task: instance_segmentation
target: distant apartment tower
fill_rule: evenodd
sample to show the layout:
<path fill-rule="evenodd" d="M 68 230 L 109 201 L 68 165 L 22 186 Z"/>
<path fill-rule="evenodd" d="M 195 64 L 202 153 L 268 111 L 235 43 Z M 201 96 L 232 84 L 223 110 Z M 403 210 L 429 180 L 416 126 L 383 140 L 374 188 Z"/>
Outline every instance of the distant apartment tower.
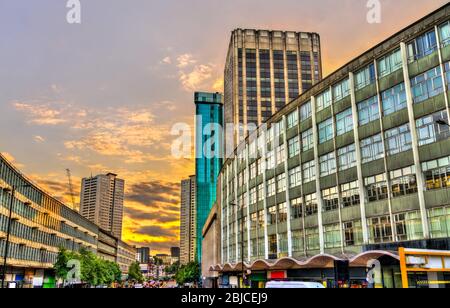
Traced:
<path fill-rule="evenodd" d="M 150 248 L 148 247 L 140 247 L 142 248 L 137 248 L 137 260 L 138 260 L 140 264 L 148 264 L 150 260 Z"/>
<path fill-rule="evenodd" d="M 105 230 L 112 233 L 116 237 L 121 239 L 122 235 L 123 212 L 124 194 L 124 180 L 118 179 L 116 174 L 110 173 L 103 175 L 98 175 L 94 177 L 86 178 L 82 178 L 82 184 L 80 202 L 80 211 L 81 215 L 93 222 Z"/>
<path fill-rule="evenodd" d="M 225 120 L 226 125 L 232 124 L 236 125 L 241 124 L 242 128 L 235 130 L 233 136 L 227 131 L 226 139 L 227 145 L 227 154 L 247 136 L 249 127 L 246 125 L 254 124 L 258 126 L 265 122 L 274 114 L 291 101 L 310 88 L 322 78 L 320 36 L 315 33 L 291 32 L 244 29 L 237 29 L 232 32 L 225 68 L 224 81 L 224 98 Z"/>
<path fill-rule="evenodd" d="M 182 181 L 181 184 L 181 207 L 180 220 L 181 218 L 180 227 L 180 260 L 181 264 L 187 264 L 195 260 L 196 246 L 196 181 L 195 176 L 190 176 L 190 178 Z"/>
<path fill-rule="evenodd" d="M 174 258 L 179 258 L 180 256 L 180 248 L 178 247 L 171 247 L 170 252 L 171 250 L 171 257 Z"/>
<path fill-rule="evenodd" d="M 196 207 L 197 211 L 196 218 L 197 249 L 196 256 L 196 260 L 201 264 L 202 248 L 202 233 L 203 227 L 212 208 L 216 200 L 216 194 L 217 178 L 221 170 L 223 159 L 223 133 L 222 129 L 223 123 L 223 99 L 221 94 L 217 93 L 207 93 L 195 92 L 196 118 Z"/>

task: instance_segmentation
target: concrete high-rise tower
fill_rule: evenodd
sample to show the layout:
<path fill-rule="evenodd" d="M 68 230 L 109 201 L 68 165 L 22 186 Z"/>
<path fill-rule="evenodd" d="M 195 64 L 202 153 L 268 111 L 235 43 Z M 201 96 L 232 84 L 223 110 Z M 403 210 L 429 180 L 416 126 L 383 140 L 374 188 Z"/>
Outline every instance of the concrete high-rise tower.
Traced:
<path fill-rule="evenodd" d="M 82 184 L 80 202 L 80 211 L 81 215 L 93 222 L 105 230 L 110 232 L 121 240 L 122 233 L 123 215 L 124 191 L 124 180 L 118 179 L 116 174 L 109 173 L 104 175 L 98 175 L 94 177 L 86 178 L 82 178 Z"/>
<path fill-rule="evenodd" d="M 196 183 L 195 176 L 190 176 L 190 178 L 186 179 L 181 182 L 181 197 L 180 230 L 180 264 L 186 264 L 195 260 L 196 246 Z"/>
<path fill-rule="evenodd" d="M 225 68 L 224 83 L 224 95 L 225 125 L 235 124 L 235 129 L 232 135 L 228 129 L 226 133 L 226 151 L 227 155 L 247 136 L 252 124 L 258 126 L 265 122 L 274 114 L 291 101 L 310 88 L 322 78 L 321 54 L 320 39 L 319 35 L 314 33 L 290 32 L 244 29 L 238 29 L 232 32 Z"/>

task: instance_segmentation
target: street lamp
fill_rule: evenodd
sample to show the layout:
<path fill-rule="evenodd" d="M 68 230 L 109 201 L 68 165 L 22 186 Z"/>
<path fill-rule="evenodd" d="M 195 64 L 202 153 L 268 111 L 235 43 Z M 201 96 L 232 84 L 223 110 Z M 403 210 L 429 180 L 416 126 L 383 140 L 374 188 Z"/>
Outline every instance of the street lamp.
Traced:
<path fill-rule="evenodd" d="M 10 202 L 9 209 L 9 213 L 7 231 L 5 247 L 4 252 L 4 261 L 3 266 L 2 277 L 1 288 L 4 288 L 5 278 L 6 278 L 7 260 L 9 252 L 10 233 L 11 233 L 12 218 L 14 201 L 16 189 L 19 188 L 23 188 L 30 187 L 32 186 L 28 184 L 24 184 L 26 185 L 12 186 L 12 188 L 4 188 L 3 191 L 6 192 L 11 192 Z"/>
<path fill-rule="evenodd" d="M 244 208 L 243 206 L 239 207 L 241 208 L 241 255 L 242 273 L 242 284 L 244 284 L 245 275 L 244 262 Z M 237 207 L 238 205 L 234 203 L 230 203 L 230 207 L 231 206 Z"/>

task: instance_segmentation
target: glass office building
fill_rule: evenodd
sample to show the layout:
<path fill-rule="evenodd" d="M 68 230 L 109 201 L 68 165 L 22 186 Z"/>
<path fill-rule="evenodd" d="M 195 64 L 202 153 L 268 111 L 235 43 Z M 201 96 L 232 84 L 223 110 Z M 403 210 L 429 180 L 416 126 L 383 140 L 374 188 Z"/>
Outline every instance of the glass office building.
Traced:
<path fill-rule="evenodd" d="M 216 201 L 216 194 L 217 180 L 223 161 L 223 151 L 222 147 L 223 141 L 222 133 L 223 117 L 223 108 L 222 95 L 218 93 L 195 93 L 196 115 L 196 207 L 197 211 L 196 220 L 197 247 L 196 258 L 201 263 L 202 247 L 202 230 L 211 209 Z"/>
<path fill-rule="evenodd" d="M 263 126 L 240 145 L 233 157 L 225 161 L 219 177 L 221 224 L 222 265 L 215 268 L 226 272 L 237 268 L 243 252 L 248 267 L 253 270 L 286 270 L 282 276 L 289 276 L 292 268 L 328 268 L 336 260 L 349 261 L 351 266 L 365 266 L 364 260 L 385 256 L 395 262 L 399 246 L 417 248 L 450 250 L 450 134 L 449 130 L 450 46 L 450 6 L 446 5 L 364 53 L 311 88 L 276 114 Z M 386 285 L 398 285 L 397 271 L 384 272 Z M 244 207 L 244 228 L 241 228 L 240 207 Z M 240 241 L 244 231 L 244 244 Z"/>

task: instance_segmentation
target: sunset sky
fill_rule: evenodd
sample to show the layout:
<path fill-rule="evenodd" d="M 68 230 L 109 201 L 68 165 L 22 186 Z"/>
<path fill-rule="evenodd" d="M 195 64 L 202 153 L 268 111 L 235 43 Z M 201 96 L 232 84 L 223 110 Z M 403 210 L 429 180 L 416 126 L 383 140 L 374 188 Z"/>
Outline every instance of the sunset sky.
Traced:
<path fill-rule="evenodd" d="M 316 32 L 321 35 L 324 76 L 330 73 L 370 47 L 449 1 L 446 0 L 382 0 L 382 23 L 370 25 L 366 20 L 367 0 L 130 0 L 82 0 L 82 22 L 79 26 L 66 23 L 66 0 L 0 0 L 0 150 L 21 170 L 54 196 L 69 202 L 66 168 L 71 168 L 76 190 L 78 195 L 82 177 L 113 171 L 126 181 L 124 240 L 132 244 L 150 246 L 153 252 L 166 252 L 172 246 L 179 246 L 179 180 L 194 173 L 194 159 L 176 159 L 171 156 L 171 127 L 178 122 L 193 123 L 193 92 L 197 90 L 208 91 L 222 91 L 223 68 L 231 31 L 236 28 L 254 28 Z"/>

